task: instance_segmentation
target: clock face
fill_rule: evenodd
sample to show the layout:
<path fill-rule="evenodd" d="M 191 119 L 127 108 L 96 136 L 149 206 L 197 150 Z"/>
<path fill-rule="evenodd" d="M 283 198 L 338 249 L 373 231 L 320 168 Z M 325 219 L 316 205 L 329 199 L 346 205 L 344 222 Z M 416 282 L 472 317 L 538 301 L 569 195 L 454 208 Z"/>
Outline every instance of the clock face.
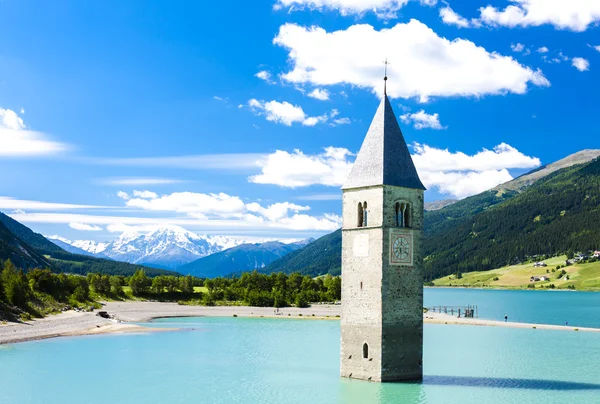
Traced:
<path fill-rule="evenodd" d="M 404 237 L 400 236 L 395 239 L 392 247 L 392 251 L 395 257 L 399 261 L 405 261 L 408 257 L 410 252 L 410 248 L 408 240 Z"/>
<path fill-rule="evenodd" d="M 404 230 L 390 229 L 390 242 L 389 246 L 390 252 L 389 259 L 391 265 L 408 266 L 413 266 L 413 234 L 409 231 Z"/>

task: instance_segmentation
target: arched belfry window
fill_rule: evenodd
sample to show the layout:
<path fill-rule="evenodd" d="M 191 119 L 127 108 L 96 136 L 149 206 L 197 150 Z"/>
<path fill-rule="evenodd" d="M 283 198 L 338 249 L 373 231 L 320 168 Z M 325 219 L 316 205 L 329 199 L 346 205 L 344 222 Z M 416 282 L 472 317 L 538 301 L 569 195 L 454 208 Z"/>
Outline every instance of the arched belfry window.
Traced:
<path fill-rule="evenodd" d="M 359 202 L 358 205 L 358 215 L 357 227 L 362 227 L 363 225 L 363 216 L 364 212 L 362 203 Z"/>
<path fill-rule="evenodd" d="M 363 227 L 369 226 L 368 225 L 368 218 L 367 201 L 363 202 Z"/>
<path fill-rule="evenodd" d="M 396 202 L 395 207 L 395 225 L 398 227 L 409 227 L 410 211 L 410 207 L 408 203 L 404 202 Z"/>
<path fill-rule="evenodd" d="M 363 346 L 363 358 L 366 359 L 368 358 L 368 354 L 369 348 L 367 343 L 364 343 Z"/>

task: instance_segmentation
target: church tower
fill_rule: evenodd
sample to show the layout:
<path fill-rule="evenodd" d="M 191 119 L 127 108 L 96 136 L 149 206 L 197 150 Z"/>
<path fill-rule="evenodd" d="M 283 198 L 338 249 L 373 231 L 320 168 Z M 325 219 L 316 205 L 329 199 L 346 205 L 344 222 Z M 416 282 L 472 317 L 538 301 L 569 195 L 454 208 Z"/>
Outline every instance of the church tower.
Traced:
<path fill-rule="evenodd" d="M 422 380 L 423 312 L 423 237 L 424 187 L 419 178 L 391 105 L 385 93 L 343 189 L 342 272 L 341 363 L 341 376 L 374 381 Z"/>

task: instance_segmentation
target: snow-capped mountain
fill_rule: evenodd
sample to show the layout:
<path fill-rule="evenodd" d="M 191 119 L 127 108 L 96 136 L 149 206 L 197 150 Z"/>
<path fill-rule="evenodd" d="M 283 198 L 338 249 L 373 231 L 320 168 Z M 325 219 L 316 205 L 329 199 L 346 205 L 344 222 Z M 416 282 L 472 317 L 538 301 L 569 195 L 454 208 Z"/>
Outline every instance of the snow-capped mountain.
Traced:
<path fill-rule="evenodd" d="M 119 261 L 158 267 L 172 269 L 191 262 L 203 257 L 243 244 L 250 242 L 249 240 L 220 235 L 218 236 L 199 235 L 178 226 L 158 226 L 145 231 L 126 231 L 113 241 L 104 243 L 87 240 L 81 240 L 71 241 L 58 236 L 46 236 L 50 240 L 64 248 L 66 244 L 95 256 L 106 257 Z M 262 240 L 252 240 L 253 243 L 272 241 L 272 238 Z M 297 242 L 295 239 L 289 242 Z"/>

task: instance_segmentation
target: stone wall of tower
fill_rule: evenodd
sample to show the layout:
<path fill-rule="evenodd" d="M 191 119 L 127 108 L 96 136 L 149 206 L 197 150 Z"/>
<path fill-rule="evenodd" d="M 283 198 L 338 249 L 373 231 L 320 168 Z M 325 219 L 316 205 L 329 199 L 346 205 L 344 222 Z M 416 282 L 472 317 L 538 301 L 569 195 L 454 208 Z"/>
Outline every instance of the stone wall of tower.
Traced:
<path fill-rule="evenodd" d="M 424 206 L 423 191 L 391 186 L 384 186 L 383 190 L 384 198 L 384 227 L 383 248 L 384 254 L 382 270 L 382 381 L 389 381 L 419 379 L 422 377 L 423 315 L 423 221 Z M 410 219 L 409 228 L 405 230 L 411 233 L 413 238 L 413 266 L 400 266 L 390 265 L 389 255 L 390 247 L 389 231 L 396 228 L 395 215 L 395 202 L 408 202 L 410 207 Z"/>
<path fill-rule="evenodd" d="M 381 187 L 345 191 L 343 195 L 342 267 L 342 299 L 341 336 L 341 376 L 377 381 L 381 381 L 382 301 L 381 297 L 382 263 L 382 249 L 383 191 Z M 368 208 L 368 227 L 358 227 L 358 204 L 366 201 Z M 363 346 L 368 343 L 368 357 L 363 359 Z"/>
<path fill-rule="evenodd" d="M 343 191 L 342 271 L 341 367 L 342 376 L 375 381 L 420 379 L 422 375 L 422 345 L 423 269 L 422 265 L 423 219 L 423 191 L 391 186 L 378 186 Z M 390 265 L 390 229 L 396 228 L 395 203 L 401 201 L 410 205 L 410 229 L 402 229 L 413 234 L 413 267 Z M 368 208 L 368 227 L 358 227 L 358 204 L 366 201 Z M 368 343 L 368 358 L 363 358 L 363 346 Z"/>

